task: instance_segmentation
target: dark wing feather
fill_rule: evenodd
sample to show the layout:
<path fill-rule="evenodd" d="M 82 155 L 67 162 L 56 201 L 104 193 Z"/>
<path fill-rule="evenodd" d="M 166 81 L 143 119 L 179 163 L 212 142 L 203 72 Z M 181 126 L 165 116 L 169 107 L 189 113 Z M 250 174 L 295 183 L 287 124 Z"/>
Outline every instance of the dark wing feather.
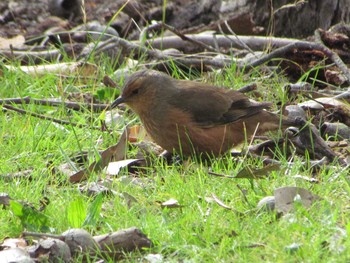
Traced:
<path fill-rule="evenodd" d="M 201 83 L 193 82 L 187 82 L 185 86 L 184 85 L 180 92 L 174 95 L 169 102 L 176 107 L 184 110 L 192 115 L 195 122 L 199 125 L 205 127 L 209 127 L 215 125 L 220 125 L 234 122 L 244 118 L 246 118 L 255 114 L 267 107 L 267 104 L 252 103 L 245 95 L 237 91 L 217 87 Z"/>

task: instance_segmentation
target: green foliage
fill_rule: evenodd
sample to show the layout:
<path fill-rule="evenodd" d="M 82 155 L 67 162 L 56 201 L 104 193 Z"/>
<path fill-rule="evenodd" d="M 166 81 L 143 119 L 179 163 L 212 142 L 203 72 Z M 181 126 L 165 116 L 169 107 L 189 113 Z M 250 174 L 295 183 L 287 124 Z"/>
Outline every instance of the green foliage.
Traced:
<path fill-rule="evenodd" d="M 16 201 L 11 200 L 10 203 L 10 207 L 13 214 L 19 218 L 23 227 L 24 228 L 30 231 L 34 231 L 47 232 L 49 231 L 49 221 L 47 216 L 41 212 L 30 206 Z"/>
<path fill-rule="evenodd" d="M 83 224 L 87 215 L 87 208 L 83 198 L 82 197 L 78 197 L 77 199 L 70 202 L 67 207 L 67 218 L 69 226 L 69 227 L 74 228 L 78 228 L 82 227 Z"/>
<path fill-rule="evenodd" d="M 94 199 L 88 206 L 86 202 L 83 197 L 79 197 L 69 203 L 66 210 L 68 223 L 71 228 L 79 228 L 89 226 L 95 226 L 99 219 L 102 205 L 103 197 L 102 199 L 102 194 L 98 194 Z"/>
<path fill-rule="evenodd" d="M 87 214 L 85 219 L 83 223 L 83 226 L 96 226 L 96 224 L 100 218 L 100 214 L 103 202 L 103 198 L 102 194 L 98 194 L 95 198 L 94 200 L 89 206 L 87 210 Z"/>

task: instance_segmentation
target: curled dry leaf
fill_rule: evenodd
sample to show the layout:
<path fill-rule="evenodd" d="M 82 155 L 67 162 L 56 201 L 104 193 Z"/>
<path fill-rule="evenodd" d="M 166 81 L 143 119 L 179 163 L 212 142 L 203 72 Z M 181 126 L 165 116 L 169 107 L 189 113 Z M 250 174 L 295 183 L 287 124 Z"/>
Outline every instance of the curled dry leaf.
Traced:
<path fill-rule="evenodd" d="M 183 206 L 179 204 L 178 200 L 172 198 L 166 201 L 161 203 L 161 207 L 164 208 L 178 208 L 183 207 Z"/>
<path fill-rule="evenodd" d="M 139 159 L 125 159 L 127 160 L 122 160 L 114 162 L 110 162 L 107 167 L 106 172 L 107 175 L 115 176 L 118 175 L 121 169 L 132 165 L 141 160 Z"/>

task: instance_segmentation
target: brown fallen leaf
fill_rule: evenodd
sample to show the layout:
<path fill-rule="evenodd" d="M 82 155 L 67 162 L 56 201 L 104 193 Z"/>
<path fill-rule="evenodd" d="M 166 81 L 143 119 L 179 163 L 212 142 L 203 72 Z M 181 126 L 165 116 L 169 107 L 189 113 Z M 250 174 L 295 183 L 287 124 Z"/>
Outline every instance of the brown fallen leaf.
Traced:
<path fill-rule="evenodd" d="M 283 187 L 275 189 L 274 193 L 275 199 L 275 207 L 278 212 L 283 212 L 281 213 L 285 214 L 289 212 L 294 208 L 296 203 L 301 203 L 305 208 L 309 208 L 314 202 L 320 199 L 321 198 L 313 194 L 309 191 L 303 188 L 295 187 L 287 186 L 289 187 Z"/>
<path fill-rule="evenodd" d="M 116 161 L 124 159 L 126 154 L 127 149 L 127 145 L 129 130 L 128 126 L 124 131 L 119 140 L 118 143 L 108 148 L 104 151 L 101 153 L 101 157 L 99 161 L 94 161 L 87 169 L 85 168 L 76 173 L 71 176 L 70 176 L 69 180 L 71 183 L 75 183 L 80 182 L 87 179 L 89 175 L 93 172 L 97 172 L 102 170 L 103 168 L 107 166 L 112 159 Z"/>
<path fill-rule="evenodd" d="M 277 171 L 281 169 L 281 165 L 278 163 L 274 164 L 271 164 L 264 167 L 260 169 L 253 169 L 248 166 L 245 167 L 241 170 L 238 173 L 234 178 L 238 178 L 257 179 L 261 179 L 266 178 L 269 174 L 269 173 L 273 171 Z"/>

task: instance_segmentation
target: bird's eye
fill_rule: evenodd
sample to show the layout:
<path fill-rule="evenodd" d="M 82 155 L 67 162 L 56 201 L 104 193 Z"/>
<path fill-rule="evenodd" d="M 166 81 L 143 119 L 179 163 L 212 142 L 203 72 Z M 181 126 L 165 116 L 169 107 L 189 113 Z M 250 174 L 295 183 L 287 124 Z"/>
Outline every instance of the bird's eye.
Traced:
<path fill-rule="evenodd" d="M 136 89 L 132 91 L 133 96 L 134 95 L 137 95 L 139 93 L 139 89 Z"/>

